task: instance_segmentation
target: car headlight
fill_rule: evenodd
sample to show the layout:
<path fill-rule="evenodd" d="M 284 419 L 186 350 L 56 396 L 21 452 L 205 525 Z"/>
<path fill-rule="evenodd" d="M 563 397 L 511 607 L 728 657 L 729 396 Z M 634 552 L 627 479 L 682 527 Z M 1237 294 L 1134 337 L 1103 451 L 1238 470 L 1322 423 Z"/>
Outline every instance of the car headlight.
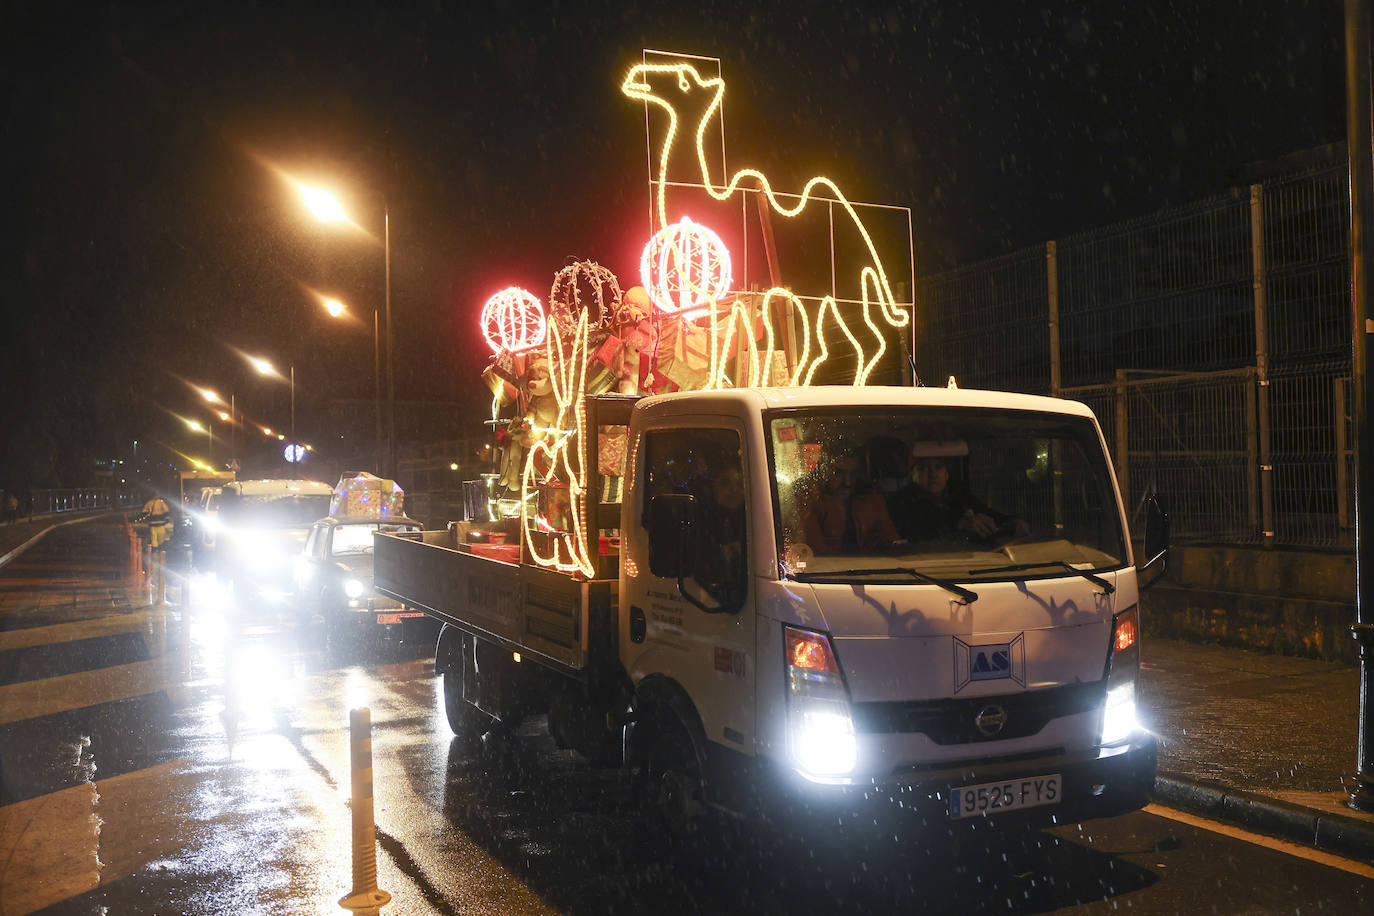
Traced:
<path fill-rule="evenodd" d="M 1114 616 L 1108 664 L 1106 691 L 1100 738 L 1100 745 L 1118 744 L 1127 740 L 1139 729 L 1136 704 L 1136 688 L 1140 658 L 1138 609 L 1134 606 Z"/>
<path fill-rule="evenodd" d="M 788 739 L 792 759 L 803 774 L 822 778 L 843 776 L 852 772 L 857 762 L 857 742 L 851 715 L 848 691 L 841 677 L 829 638 L 825 634 L 784 626 L 788 695 Z"/>
<path fill-rule="evenodd" d="M 365 584 L 357 578 L 350 578 L 344 581 L 344 591 L 346 596 L 351 599 L 359 598 L 366 590 Z"/>

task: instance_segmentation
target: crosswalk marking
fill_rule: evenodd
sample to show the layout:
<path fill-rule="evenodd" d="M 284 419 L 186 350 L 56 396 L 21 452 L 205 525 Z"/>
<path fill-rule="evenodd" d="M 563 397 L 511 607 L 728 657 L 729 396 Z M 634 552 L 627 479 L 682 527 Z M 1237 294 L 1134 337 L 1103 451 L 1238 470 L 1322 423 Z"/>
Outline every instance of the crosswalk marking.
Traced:
<path fill-rule="evenodd" d="M 140 631 L 150 628 L 154 622 L 164 620 L 165 610 L 143 610 L 134 612 L 111 615 L 78 621 L 0 632 L 0 651 L 40 646 Z"/>
<path fill-rule="evenodd" d="M 98 791 L 93 784 L 87 783 L 0 808 L 0 886 L 6 887 L 6 913 L 27 914 L 98 887 L 100 871 L 98 857 L 99 819 L 94 812 Z"/>
<path fill-rule="evenodd" d="M 172 788 L 189 781 L 185 760 L 178 760 L 139 771 L 72 787 L 0 808 L 0 886 L 5 888 L 4 913 L 19 916 L 28 914 L 137 873 L 143 866 L 179 848 L 187 810 L 171 801 L 187 795 Z M 160 804 L 148 804 L 149 796 L 162 800 Z"/>
<path fill-rule="evenodd" d="M 155 659 L 31 681 L 0 687 L 0 725 L 104 703 L 165 691 L 175 706 L 185 705 L 186 689 L 180 679 L 183 671 L 174 652 Z"/>

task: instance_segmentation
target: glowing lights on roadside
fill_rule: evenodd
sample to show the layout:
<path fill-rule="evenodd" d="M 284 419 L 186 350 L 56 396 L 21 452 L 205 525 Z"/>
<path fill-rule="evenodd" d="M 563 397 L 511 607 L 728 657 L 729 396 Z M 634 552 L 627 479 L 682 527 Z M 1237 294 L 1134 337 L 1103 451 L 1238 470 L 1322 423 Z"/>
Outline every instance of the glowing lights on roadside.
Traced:
<path fill-rule="evenodd" d="M 214 390 L 206 388 L 197 388 L 197 390 L 204 400 L 213 404 L 223 404 L 224 402 Z"/>
<path fill-rule="evenodd" d="M 545 341 L 547 330 L 547 321 L 542 304 L 538 298 L 524 289 L 512 286 L 498 292 L 488 299 L 483 308 L 480 321 L 484 336 L 494 353 L 503 350 L 519 352 L 539 346 Z"/>
<path fill-rule="evenodd" d="M 322 304 L 328 314 L 332 317 L 338 318 L 346 312 L 346 308 L 342 302 L 332 298 L 326 298 Z"/>
<path fill-rule="evenodd" d="M 264 376 L 275 376 L 279 374 L 271 362 L 263 358 L 248 356 L 246 358 L 255 371 Z"/>
<path fill-rule="evenodd" d="M 719 236 L 709 228 L 684 217 L 676 224 L 659 229 L 643 249 L 640 267 L 641 279 L 654 304 L 664 313 L 677 313 L 689 317 L 703 312 L 728 293 L 733 275 L 729 250 Z"/>

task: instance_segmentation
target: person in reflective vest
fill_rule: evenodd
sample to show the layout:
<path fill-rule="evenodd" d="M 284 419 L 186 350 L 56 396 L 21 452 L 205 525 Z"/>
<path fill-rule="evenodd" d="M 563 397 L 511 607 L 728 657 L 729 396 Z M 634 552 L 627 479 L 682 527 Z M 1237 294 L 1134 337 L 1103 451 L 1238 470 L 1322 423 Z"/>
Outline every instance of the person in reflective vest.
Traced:
<path fill-rule="evenodd" d="M 172 523 L 170 507 L 159 495 L 155 495 L 143 506 L 143 511 L 147 515 L 150 533 L 150 542 L 153 549 L 159 549 L 169 537 Z"/>

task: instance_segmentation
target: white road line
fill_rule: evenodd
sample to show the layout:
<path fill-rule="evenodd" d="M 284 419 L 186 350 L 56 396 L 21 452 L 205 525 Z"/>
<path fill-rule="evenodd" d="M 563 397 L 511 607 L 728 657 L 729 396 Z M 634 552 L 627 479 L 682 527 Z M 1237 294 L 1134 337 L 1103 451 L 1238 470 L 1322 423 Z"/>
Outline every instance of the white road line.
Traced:
<path fill-rule="evenodd" d="M 9 552 L 0 557 L 0 569 L 27 550 L 35 543 L 57 527 L 89 521 L 104 515 L 93 515 L 80 518 L 70 519 L 50 525 Z"/>
<path fill-rule="evenodd" d="M 1144 808 L 1144 812 L 1233 838 L 1367 878 L 1374 878 L 1374 867 L 1363 863 L 1311 848 L 1251 832 L 1180 811 L 1151 803 Z"/>

